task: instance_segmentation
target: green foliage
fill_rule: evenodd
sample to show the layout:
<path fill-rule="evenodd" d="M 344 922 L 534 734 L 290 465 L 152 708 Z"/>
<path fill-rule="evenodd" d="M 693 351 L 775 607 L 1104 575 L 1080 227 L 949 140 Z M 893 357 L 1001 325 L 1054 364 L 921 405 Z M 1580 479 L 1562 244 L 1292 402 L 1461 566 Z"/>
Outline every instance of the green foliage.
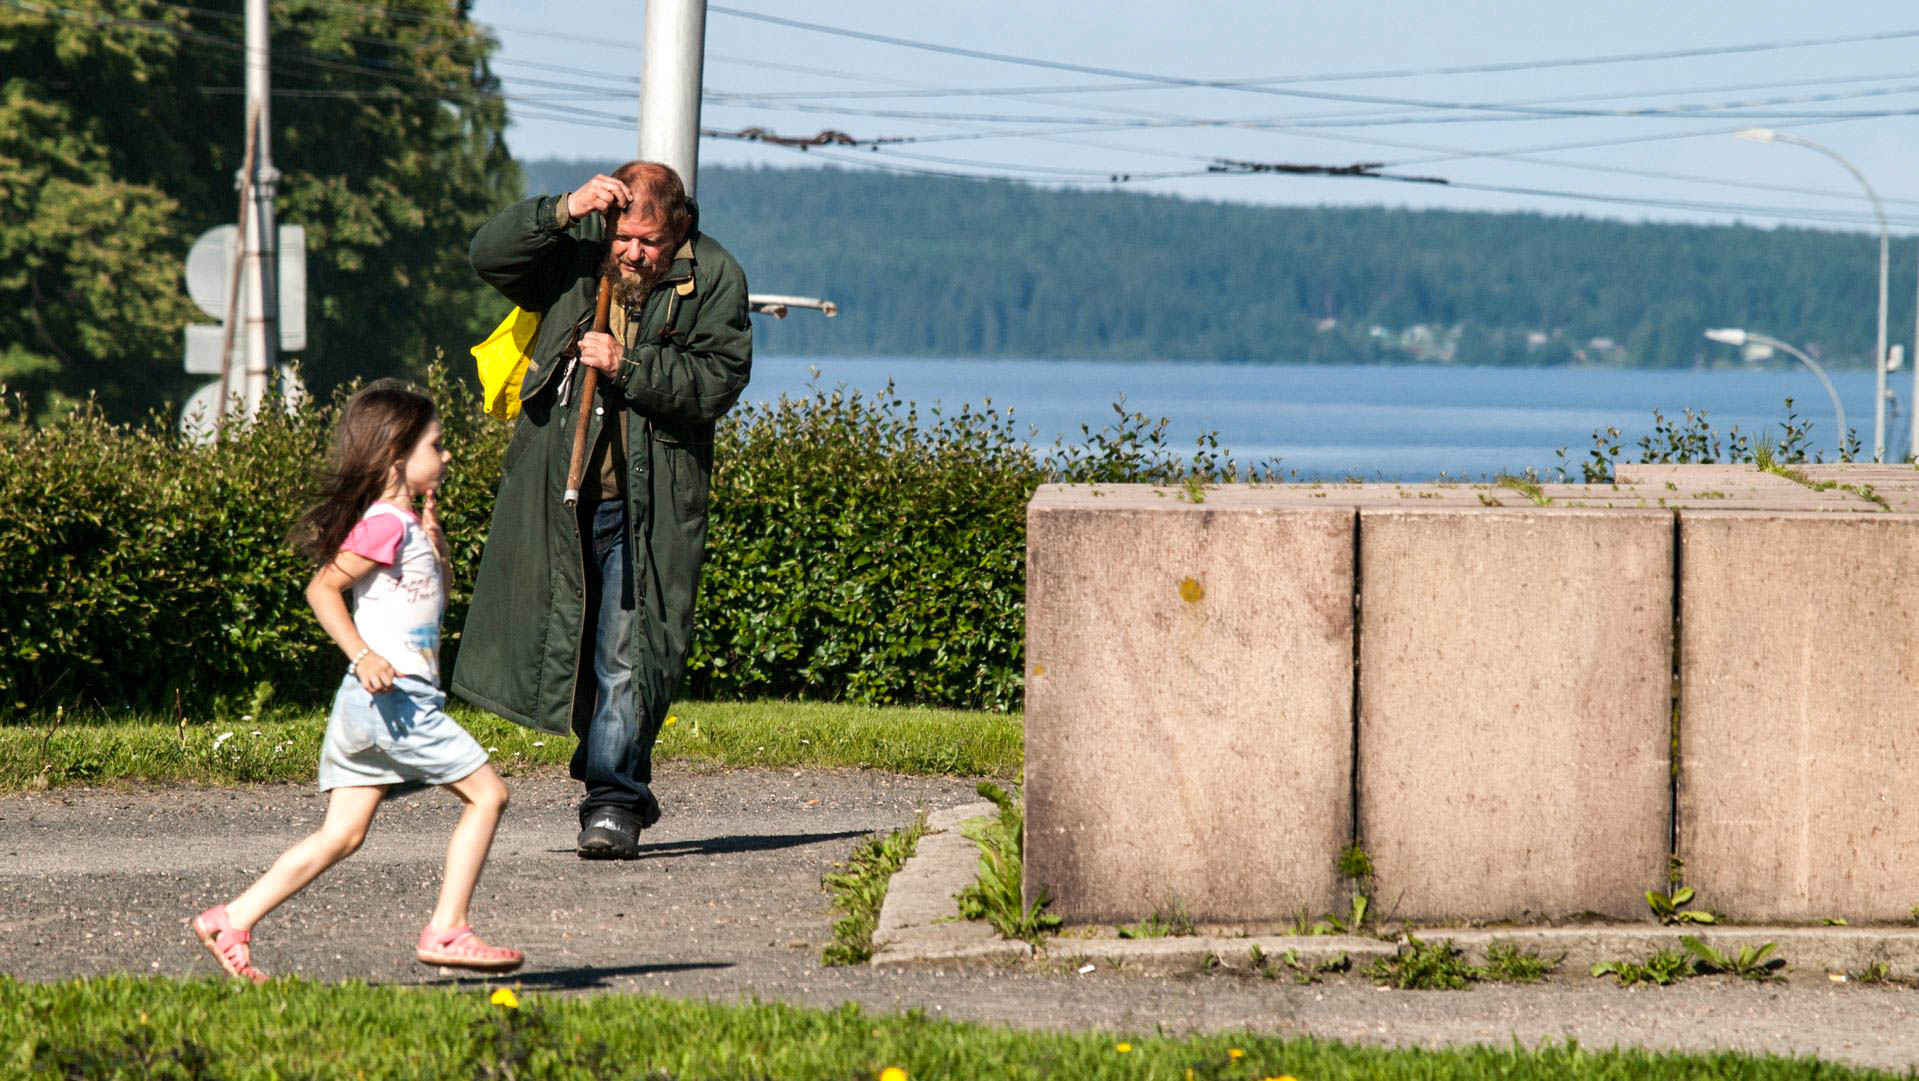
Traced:
<path fill-rule="evenodd" d="M 148 0 L 64 0 L 0 5 L 0 261 L 0 380 L 38 417 L 92 396 L 109 417 L 128 420 L 186 393 L 181 327 L 205 320 L 183 295 L 183 259 L 195 235 L 237 216 L 233 178 L 244 156 L 243 22 L 235 0 L 194 7 Z M 394 0 L 381 6 L 286 0 L 271 5 L 275 85 L 272 156 L 282 174 L 276 195 L 278 221 L 308 228 L 309 344 L 301 359 L 322 393 L 351 376 L 421 371 L 437 347 L 465 351 L 506 308 L 475 279 L 465 259 L 466 240 L 486 215 L 518 197 L 521 175 L 504 148 L 505 106 L 486 64 L 493 45 L 457 0 Z"/>
<path fill-rule="evenodd" d="M 264 682 L 278 701 L 294 706 L 323 701 L 344 673 L 344 661 L 316 626 L 301 593 L 309 571 L 284 540 L 324 460 L 332 410 L 308 405 L 264 410 L 261 420 L 206 446 L 185 445 L 162 416 L 137 425 L 112 425 L 92 406 L 75 407 L 43 425 L 30 425 L 17 401 L 0 403 L 0 628 L 0 710 L 18 714 L 63 703 L 110 710 L 198 708 L 227 698 L 246 703 Z M 475 566 L 484 539 L 503 443 L 499 429 L 473 412 L 470 395 L 435 366 L 425 387 L 441 405 L 447 445 L 455 459 L 439 498 L 456 568 Z M 456 573 L 449 601 L 448 626 L 458 627 L 468 599 L 467 585 Z M 445 647 L 444 662 L 457 657 L 456 637 Z"/>
<path fill-rule="evenodd" d="M 1495 941 L 1487 947 L 1485 971 L 1488 979 L 1500 982 L 1525 983 L 1537 982 L 1556 969 L 1564 961 L 1565 953 L 1549 960 L 1537 951 L 1521 948 L 1511 941 Z"/>
<path fill-rule="evenodd" d="M 1375 959 L 1368 972 L 1375 981 L 1403 990 L 1460 990 L 1486 978 L 1485 970 L 1466 961 L 1462 950 L 1450 939 L 1430 943 L 1409 935 L 1402 949 L 1396 955 Z"/>
<path fill-rule="evenodd" d="M 1869 986 L 1889 986 L 1900 982 L 1895 978 L 1889 965 L 1883 961 L 1874 961 L 1857 970 L 1851 970 L 1846 973 L 1847 979 L 1851 982 Z"/>
<path fill-rule="evenodd" d="M 1714 323 L 1782 328 L 1831 366 L 1867 368 L 1873 348 L 1873 328 L 1854 309 L 1875 287 L 1872 240 L 1859 232 L 1617 222 L 1565 216 L 1344 207 L 1281 207 L 1195 201 L 1133 193 L 1050 190 L 1028 185 L 844 171 L 707 168 L 700 177 L 703 223 L 738 256 L 759 288 L 832 297 L 842 305 L 837 320 L 788 319 L 756 330 L 762 352 L 789 355 L 977 356 L 1316 362 L 1426 362 L 1493 365 L 1598 364 L 1651 367 L 1738 364 L 1736 351 L 1705 341 L 1700 332 Z M 1890 326 L 1912 326 L 1911 241 L 1894 238 Z M 533 189 L 566 192 L 606 163 L 538 161 L 526 165 Z M 1138 252 L 1141 236 L 1178 238 L 1148 254 Z"/>
<path fill-rule="evenodd" d="M 1779 970 L 1785 966 L 1784 959 L 1771 956 L 1777 944 L 1768 942 L 1758 946 L 1742 945 L 1736 953 L 1722 952 L 1693 936 L 1683 936 L 1681 940 L 1683 947 L 1698 959 L 1700 971 L 1736 975 L 1743 979 L 1762 982 L 1776 978 Z"/>
<path fill-rule="evenodd" d="M 1614 464 L 1621 461 L 1680 464 L 1749 463 L 1789 477 L 1792 473 L 1786 465 L 1821 460 L 1816 453 L 1809 457 L 1813 422 L 1799 418 L 1793 411 L 1793 398 L 1784 401 L 1786 414 L 1777 440 L 1764 431 L 1754 438 L 1743 434 L 1736 426 L 1722 435 L 1712 428 L 1706 413 L 1685 409 L 1683 418 L 1670 418 L 1655 409 L 1652 429 L 1638 441 L 1637 457 L 1626 458 L 1619 428 L 1611 426 L 1593 433 L 1592 446 L 1585 458 L 1575 463 L 1567 459 L 1567 448 L 1559 448 L 1556 472 L 1564 480 L 1576 474 L 1584 484 L 1609 484 L 1614 479 Z M 1839 461 L 1852 461 L 1858 457 L 1860 445 L 1856 431 L 1849 429 L 1841 440 Z"/>
<path fill-rule="evenodd" d="M 1037 484 L 1053 481 L 1228 481 L 1252 475 L 1204 439 L 1188 459 L 1167 446 L 1164 425 L 1116 407 L 1115 423 L 1074 443 L 1035 451 L 1016 436 L 1010 416 L 967 408 L 921 427 L 915 406 L 895 398 L 824 392 L 740 410 L 721 425 L 701 609 L 684 694 L 710 698 L 782 697 L 1005 710 L 1017 708 L 1023 683 L 1024 507 Z M 324 456 L 333 405 L 306 405 L 269 414 L 206 448 L 184 445 L 161 418 L 115 426 L 93 409 L 77 408 L 34 426 L 16 406 L 0 408 L 0 628 L 0 709 L 17 715 L 66 703 L 98 709 L 189 710 L 272 683 L 277 701 L 295 706 L 324 702 L 343 670 L 302 600 L 307 571 L 282 540 Z M 510 427 L 482 416 L 473 392 L 430 364 L 426 387 L 439 404 L 453 462 L 439 500 L 455 567 L 441 663 L 452 671 Z"/>
<path fill-rule="evenodd" d="M 1431 1050 L 1236 1031 L 1188 1036 L 1034 1029 L 939 1020 L 922 1011 L 873 1013 L 851 1003 L 834 1009 L 635 994 L 519 994 L 519 1012 L 537 1011 L 538 1021 L 506 1020 L 482 989 L 320 984 L 283 976 L 258 989 L 207 980 L 150 979 L 119 975 L 33 985 L 0 976 L 0 1068 L 8 1077 L 166 1078 L 146 1063 L 190 1062 L 172 1075 L 247 1081 L 387 1081 L 393 1079 L 500 1077 L 509 1066 L 523 1078 L 545 1076 L 590 1081 L 740 1081 L 744 1079 L 868 1079 L 895 1065 L 912 1078 L 994 1078 L 1008 1081 L 1182 1079 L 1232 1081 L 1289 1075 L 1305 1079 L 1500 1081 L 1535 1078 L 1568 1081 L 1657 1078 L 1663 1081 L 1874 1081 L 1896 1076 L 1807 1058 L 1782 1058 L 1725 1051 L 1693 1053 L 1508 1042 Z M 138 1058 L 112 1060 L 107 1048 L 135 1046 Z M 69 1070 L 74 1062 L 102 1064 L 105 1068 Z M 552 1056 L 536 1065 L 539 1048 Z"/>
<path fill-rule="evenodd" d="M 230 700 L 204 712 L 168 717 L 79 716 L 60 707 L 32 724 L 0 725 L 0 792 L 123 781 L 212 784 L 313 781 L 326 721 L 325 708 L 252 707 Z M 724 703 L 681 702 L 661 734 L 654 760 L 691 762 L 729 767 L 877 769 L 895 773 L 1016 777 L 1023 757 L 1019 715 L 782 702 Z M 575 741 L 520 726 L 456 701 L 449 711 L 486 747 L 495 766 L 508 774 L 533 767 L 565 767 Z"/>
<path fill-rule="evenodd" d="M 1352 963 L 1348 954 L 1343 951 L 1315 962 L 1302 962 L 1297 950 L 1287 949 L 1278 956 L 1278 965 L 1256 945 L 1250 949 L 1248 958 L 1254 972 L 1267 979 L 1276 979 L 1283 974 L 1289 974 L 1295 984 L 1304 985 L 1316 984 L 1326 975 L 1350 971 Z"/>
<path fill-rule="evenodd" d="M 1044 934 L 1060 926 L 1061 920 L 1045 911 L 1048 898 L 1042 889 L 1029 907 L 1023 899 L 1023 813 L 1019 804 L 1001 787 L 991 782 L 980 782 L 976 791 L 999 809 L 995 817 L 968 825 L 963 832 L 979 846 L 981 853 L 977 878 L 956 896 L 960 914 L 967 919 L 984 919 L 1005 938 L 1025 940 L 1036 945 Z"/>
<path fill-rule="evenodd" d="M 1192 476 L 1216 484 L 1265 474 L 1242 467 L 1206 436 L 1186 458 L 1167 445 L 1166 424 L 1114 405 L 1114 422 L 1100 430 L 1082 429 L 1082 441 L 1035 451 L 1010 414 L 972 406 L 926 415 L 888 389 L 873 396 L 839 388 L 737 408 L 718 432 L 707 563 L 687 680 L 691 693 L 705 697 L 825 697 L 877 704 L 908 703 L 986 709 L 1015 709 L 1022 693 L 1025 573 L 1025 505 L 1042 482 L 1141 482 L 1177 485 Z"/>
<path fill-rule="evenodd" d="M 1642 962 L 1622 960 L 1604 961 L 1594 964 L 1590 970 L 1593 977 L 1612 975 L 1620 986 L 1631 986 L 1641 983 L 1665 986 L 1697 974 L 1696 960 L 1683 950 L 1659 950 Z"/>
<path fill-rule="evenodd" d="M 1175 896 L 1169 905 L 1130 925 L 1123 925 L 1117 928 L 1118 937 L 1122 939 L 1141 939 L 1190 936 L 1196 934 L 1196 927 L 1182 900 Z"/>
<path fill-rule="evenodd" d="M 1336 864 L 1336 871 L 1340 877 L 1354 880 L 1369 881 L 1375 873 L 1373 864 L 1367 851 L 1360 842 L 1354 841 L 1342 850 Z"/>
<path fill-rule="evenodd" d="M 870 958 L 878 945 L 872 937 L 891 878 L 915 852 L 918 839 L 928 832 L 923 812 L 912 825 L 883 837 L 875 836 L 861 843 L 840 870 L 823 875 L 823 884 L 832 896 L 832 906 L 845 914 L 834 925 L 834 940 L 822 953 L 822 962 L 827 965 L 861 964 Z"/>
<path fill-rule="evenodd" d="M 1670 895 L 1650 890 L 1644 895 L 1649 907 L 1662 924 L 1669 925 L 1688 923 L 1713 924 L 1717 918 L 1712 912 L 1703 909 L 1693 910 L 1684 908 L 1696 898 L 1692 887 L 1679 886 Z"/>

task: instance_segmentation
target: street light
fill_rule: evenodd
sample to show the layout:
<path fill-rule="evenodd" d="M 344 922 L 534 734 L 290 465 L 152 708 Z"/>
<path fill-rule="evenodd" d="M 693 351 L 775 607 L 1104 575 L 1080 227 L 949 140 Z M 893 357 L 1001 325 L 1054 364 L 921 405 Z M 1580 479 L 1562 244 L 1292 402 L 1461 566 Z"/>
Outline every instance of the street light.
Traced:
<path fill-rule="evenodd" d="M 1785 342 L 1766 335 L 1737 328 L 1714 328 L 1703 332 L 1708 339 L 1737 347 L 1748 348 L 1754 346 L 1784 350 L 1794 356 L 1809 368 L 1820 380 L 1829 396 L 1834 410 L 1839 452 L 1843 459 L 1847 437 L 1847 428 L 1841 400 L 1834 386 L 1821 366 L 1807 354 Z M 1747 359 L 1760 359 L 1748 352 Z"/>
<path fill-rule="evenodd" d="M 1884 461 L 1887 384 L 1886 358 L 1889 239 L 1888 223 L 1879 198 L 1863 175 L 1850 161 L 1828 147 L 1792 134 L 1765 128 L 1752 128 L 1733 132 L 1735 138 L 1761 143 L 1785 142 L 1805 147 L 1827 156 L 1848 170 L 1861 185 L 1871 202 L 1880 226 L 1877 333 L 1875 351 L 1876 393 L 1873 461 Z M 1915 436 L 1915 450 L 1919 452 L 1919 436 Z"/>

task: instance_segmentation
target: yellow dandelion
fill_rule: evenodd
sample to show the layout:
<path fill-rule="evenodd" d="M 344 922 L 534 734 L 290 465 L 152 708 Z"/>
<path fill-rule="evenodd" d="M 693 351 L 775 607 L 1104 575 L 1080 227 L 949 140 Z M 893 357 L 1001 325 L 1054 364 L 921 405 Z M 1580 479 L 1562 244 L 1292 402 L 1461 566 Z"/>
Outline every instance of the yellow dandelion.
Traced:
<path fill-rule="evenodd" d="M 1130 1053 L 1134 1047 L 1129 1043 L 1119 1043 L 1115 1045 L 1115 1052 L 1123 1054 Z"/>
<path fill-rule="evenodd" d="M 879 1081 L 907 1081 L 909 1075 L 903 1068 L 896 1066 L 888 1066 L 879 1075 Z"/>
<path fill-rule="evenodd" d="M 491 1004 L 511 1009 L 518 1009 L 519 1001 L 514 991 L 510 988 L 502 987 L 494 991 L 489 1000 Z"/>
<path fill-rule="evenodd" d="M 678 719 L 676 715 L 670 715 L 665 719 L 664 726 L 670 726 L 676 724 Z"/>
<path fill-rule="evenodd" d="M 1229 1048 L 1228 1053 L 1229 1059 L 1238 1060 L 1243 1058 L 1245 1053 L 1242 1049 L 1236 1048 Z"/>

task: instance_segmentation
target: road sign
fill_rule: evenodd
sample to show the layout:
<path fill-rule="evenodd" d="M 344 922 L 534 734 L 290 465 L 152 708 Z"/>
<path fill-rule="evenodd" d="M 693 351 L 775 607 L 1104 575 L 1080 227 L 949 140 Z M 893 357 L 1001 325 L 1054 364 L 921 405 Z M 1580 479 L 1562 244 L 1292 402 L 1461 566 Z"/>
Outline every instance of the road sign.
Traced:
<path fill-rule="evenodd" d="M 225 320 L 230 276 L 234 266 L 237 227 L 230 224 L 210 228 L 195 241 L 186 258 L 187 294 L 213 319 Z M 303 225 L 283 225 L 278 228 L 279 346 L 281 350 L 298 350 L 306 347 L 306 243 Z M 220 352 L 224 338 L 223 325 L 187 327 L 186 350 L 186 371 L 196 374 L 218 374 L 221 364 Z M 258 303 L 242 281 L 239 320 Z"/>

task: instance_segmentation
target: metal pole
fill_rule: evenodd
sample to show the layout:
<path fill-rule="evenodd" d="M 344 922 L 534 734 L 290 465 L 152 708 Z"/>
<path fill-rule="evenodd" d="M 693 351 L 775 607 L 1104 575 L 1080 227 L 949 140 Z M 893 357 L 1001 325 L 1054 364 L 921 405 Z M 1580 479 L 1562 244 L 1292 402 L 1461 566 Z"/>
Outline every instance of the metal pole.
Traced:
<path fill-rule="evenodd" d="M 1889 227 L 1880 199 L 1862 173 L 1847 159 L 1824 145 L 1791 134 L 1777 133 L 1777 140 L 1807 147 L 1827 156 L 1849 171 L 1860 184 L 1871 202 L 1880 227 L 1878 294 L 1878 315 L 1875 351 L 1875 417 L 1873 458 L 1875 462 L 1884 460 L 1887 383 L 1886 367 L 1889 247 Z"/>
<path fill-rule="evenodd" d="M 270 111 L 269 18 L 267 0 L 246 0 L 246 112 L 256 126 L 251 176 L 241 178 L 241 187 L 251 189 L 252 202 L 238 240 L 242 246 L 245 277 L 245 361 L 244 406 L 248 417 L 256 416 L 277 366 L 277 231 L 273 203 L 278 174 L 270 159 Z"/>
<path fill-rule="evenodd" d="M 696 192 L 706 0 L 647 0 L 645 26 L 644 63 L 639 113 L 638 158 L 664 163 L 678 172 L 690 197 Z"/>
<path fill-rule="evenodd" d="M 1915 336 L 1912 350 L 1907 359 L 1913 370 L 1913 393 L 1908 405 L 1908 412 L 1911 419 L 1911 436 L 1909 457 L 1914 460 L 1919 460 L 1919 295 L 1915 297 Z"/>
<path fill-rule="evenodd" d="M 1840 397 L 1823 368 L 1810 356 L 1788 343 L 1762 334 L 1749 334 L 1749 340 L 1784 350 L 1798 359 L 1818 377 L 1829 396 L 1834 410 L 1837 429 L 1838 445 L 1843 453 L 1846 435 L 1846 425 L 1844 412 Z"/>

